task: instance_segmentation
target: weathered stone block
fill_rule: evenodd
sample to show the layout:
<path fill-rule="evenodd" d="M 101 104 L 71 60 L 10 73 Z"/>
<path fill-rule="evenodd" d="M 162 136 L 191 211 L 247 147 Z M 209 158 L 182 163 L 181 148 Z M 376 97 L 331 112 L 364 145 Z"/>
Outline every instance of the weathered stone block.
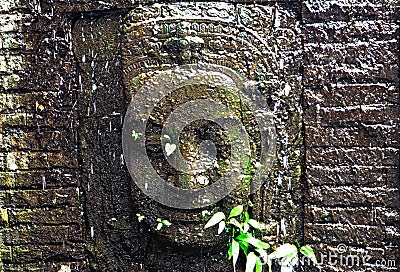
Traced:
<path fill-rule="evenodd" d="M 81 210 L 76 207 L 67 207 L 69 208 L 48 209 L 50 208 L 39 209 L 41 208 L 27 209 L 16 209 L 10 211 L 10 224 L 14 225 L 21 224 L 35 224 L 39 225 L 52 224 L 82 224 L 82 219 Z"/>
<path fill-rule="evenodd" d="M 302 11 L 303 19 L 305 23 L 325 22 L 338 21 L 365 20 L 393 19 L 396 2 L 395 0 L 381 1 L 375 1 L 367 0 L 369 1 L 356 0 L 348 1 L 344 0 L 334 1 L 326 0 L 328 1 L 313 1 L 308 0 L 302 2 Z"/>
<path fill-rule="evenodd" d="M 68 241 L 68 226 L 39 226 L 35 227 L 12 229 L 4 229 L 3 238 L 5 244 L 10 245 L 21 245 L 34 243 L 37 244 L 46 244 L 63 243 Z"/>
<path fill-rule="evenodd" d="M 20 50 L 25 49 L 25 45 L 23 41 L 23 34 L 21 33 L 10 32 L 8 33 L 0 33 L 0 49 L 5 50 Z M 2 3 L 7 3 L 4 1 L 2 1 Z"/>
<path fill-rule="evenodd" d="M 396 92 L 396 86 L 392 84 L 381 83 L 373 84 L 369 84 L 329 84 L 322 87 L 310 88 L 306 88 L 304 93 L 305 97 L 304 105 L 308 111 L 311 110 L 315 110 L 315 106 L 318 105 L 321 107 L 339 107 L 375 104 L 398 104 L 400 100 L 398 92 Z M 307 109 L 310 105 L 313 109 Z"/>
<path fill-rule="evenodd" d="M 19 54 L 7 54 L 3 55 L 0 55 L 0 72 L 11 73 L 12 73 L 19 70 L 20 72 L 23 68 L 23 62 L 24 64 L 23 56 Z"/>
<path fill-rule="evenodd" d="M 382 148 L 378 147 L 372 148 L 367 147 L 339 148 L 330 147 L 326 148 L 314 147 L 307 148 L 306 160 L 310 165 L 331 166 L 349 166 L 353 165 L 372 166 L 397 166 L 399 162 L 399 150 L 396 148 Z"/>
<path fill-rule="evenodd" d="M 4 203 L 5 206 L 10 207 L 19 207 L 23 208 L 27 207 L 31 208 L 40 207 L 58 207 L 68 205 L 66 206 L 75 207 L 79 206 L 79 197 L 77 188 L 70 188 L 66 189 L 57 189 L 35 190 L 31 190 L 11 191 L 7 192 L 7 199 Z"/>
<path fill-rule="evenodd" d="M 0 225 L 1 227 L 8 226 L 9 222 L 9 217 L 8 210 L 5 208 L 0 208 Z"/>
<path fill-rule="evenodd" d="M 13 250 L 13 256 L 16 263 L 26 263 L 39 262 L 42 260 L 43 256 L 42 251 L 37 249 L 32 249 L 28 246 L 16 246 Z"/>
<path fill-rule="evenodd" d="M 381 227 L 384 226 L 394 226 L 398 224 L 400 220 L 399 212 L 393 212 L 393 209 L 382 207 L 323 207 L 312 205 L 306 205 L 305 210 L 305 214 L 307 222 L 322 223 L 326 223 L 339 224 L 337 223 L 356 225 L 369 225 L 373 226 L 376 225 Z"/>
<path fill-rule="evenodd" d="M 305 239 L 312 243 L 318 243 L 322 242 L 331 245 L 337 245 L 341 243 L 350 245 L 369 246 L 383 246 L 385 237 L 385 233 L 382 229 L 375 226 L 366 226 L 343 224 L 314 224 L 306 223 L 307 231 Z"/>
<path fill-rule="evenodd" d="M 0 260 L 3 261 L 12 261 L 13 259 L 12 252 L 12 248 L 11 246 L 7 246 L 1 245 L 0 248 Z"/>
<path fill-rule="evenodd" d="M 396 186 L 392 186 L 392 182 L 398 174 L 399 170 L 395 166 L 391 167 L 361 166 L 338 166 L 332 167 L 312 165 L 306 169 L 307 180 L 309 183 L 316 186 L 321 185 L 352 185 L 350 186 L 359 185 L 372 187 L 375 186 L 388 186 L 388 188 L 396 188 Z"/>
<path fill-rule="evenodd" d="M 332 207 L 337 206 L 347 206 L 358 207 L 375 205 L 396 208 L 399 206 L 398 189 L 390 189 L 383 187 L 370 188 L 350 186 L 332 187 L 334 186 L 321 186 L 317 187 L 312 187 L 308 193 L 309 197 L 306 202 L 312 203 L 316 205 L 328 206 Z"/>
<path fill-rule="evenodd" d="M 399 125 L 364 125 L 360 127 L 340 128 L 342 127 L 318 127 L 306 126 L 306 137 L 305 141 L 307 146 L 340 146 L 344 147 L 351 146 L 362 146 L 369 147 L 373 146 L 382 147 L 395 147 L 399 146 L 399 142 L 400 130 Z"/>
<path fill-rule="evenodd" d="M 386 40 L 384 41 L 392 40 L 396 40 L 396 33 L 398 26 L 393 22 L 389 22 L 381 20 L 376 21 L 372 20 L 366 21 L 352 21 L 346 22 L 342 21 L 338 22 L 333 22 L 309 24 L 305 26 L 303 34 L 305 43 L 319 43 L 323 44 L 338 43 L 367 42 L 373 40 Z"/>
<path fill-rule="evenodd" d="M 339 63 L 341 64 L 317 65 L 304 65 L 304 80 L 303 82 L 305 86 L 320 86 L 332 83 L 358 83 L 371 82 L 371 83 L 383 81 L 393 83 L 397 81 L 398 66 L 395 64 L 377 64 L 361 65 L 347 64 Z"/>

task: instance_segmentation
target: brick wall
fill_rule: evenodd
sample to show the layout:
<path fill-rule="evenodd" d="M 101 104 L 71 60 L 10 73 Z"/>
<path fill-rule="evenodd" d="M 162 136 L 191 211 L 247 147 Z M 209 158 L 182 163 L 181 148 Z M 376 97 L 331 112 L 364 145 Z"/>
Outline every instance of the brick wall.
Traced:
<path fill-rule="evenodd" d="M 0 271 L 56 271 L 69 268 L 80 272 L 85 265 L 84 244 L 82 222 L 82 205 L 79 187 L 78 153 L 76 146 L 76 129 L 77 125 L 74 108 L 75 87 L 74 62 L 70 49 L 70 23 L 65 16 L 43 8 L 34 1 L 15 1 L 0 2 L 0 89 L 0 117 L 1 121 L 0 132 L 0 181 L 1 229 L 0 248 L 1 258 Z"/>
<path fill-rule="evenodd" d="M 399 263 L 399 160 L 399 124 L 400 110 L 399 106 L 398 55 L 398 24 L 395 17 L 395 9 L 396 1 L 303 1 L 304 77 L 303 76 L 304 98 L 303 102 L 306 155 L 305 159 L 307 192 L 305 198 L 305 241 L 312 244 L 319 253 L 327 254 L 331 252 L 339 256 L 342 250 L 345 257 L 352 254 L 371 255 L 367 265 L 350 268 L 345 262 L 336 264 L 325 261 L 324 271 L 395 271 L 397 267 L 380 266 L 375 264 L 378 259 L 395 260 Z M 341 244 L 347 245 L 344 249 L 336 246 Z"/>
<path fill-rule="evenodd" d="M 371 255 L 368 266 L 352 267 L 324 263 L 322 271 L 395 271 L 396 267 L 378 266 L 375 260 L 396 260 L 399 266 L 400 215 L 399 210 L 399 77 L 398 62 L 399 34 L 396 7 L 398 0 L 310 0 L 302 2 L 303 61 L 303 111 L 305 143 L 304 163 L 304 241 L 313 245 L 318 254 L 338 253 L 338 244 L 346 244 L 346 253 Z M 91 225 L 101 225 L 105 222 L 88 222 L 85 207 L 100 187 L 87 196 L 82 194 L 88 168 L 82 169 L 82 165 L 90 166 L 88 160 L 82 161 L 78 140 L 80 83 L 77 76 L 78 62 L 72 50 L 71 32 L 74 19 L 95 9 L 94 17 L 100 17 L 103 11 L 109 14 L 131 6 L 129 2 L 101 1 L 42 1 L 12 0 L 0 2 L 0 197 L 1 219 L 0 252 L 1 258 L 0 271 L 86 271 L 92 247 L 108 247 L 91 240 Z M 111 197 L 105 193 L 102 201 L 109 202 Z M 111 241 L 122 243 L 111 234 Z M 309 266 L 303 271 L 312 271 Z"/>

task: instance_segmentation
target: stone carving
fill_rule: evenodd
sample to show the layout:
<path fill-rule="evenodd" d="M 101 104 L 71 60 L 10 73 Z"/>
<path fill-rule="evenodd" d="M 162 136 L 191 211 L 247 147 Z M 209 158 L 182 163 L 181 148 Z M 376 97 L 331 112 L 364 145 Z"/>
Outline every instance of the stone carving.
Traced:
<path fill-rule="evenodd" d="M 295 36 L 292 15 L 284 11 L 278 6 L 234 4 L 205 2 L 189 3 L 184 2 L 177 4 L 156 4 L 145 7 L 141 6 L 133 10 L 126 16 L 122 31 L 125 39 L 122 47 L 123 57 L 123 79 L 128 92 L 128 98 L 137 92 L 142 85 L 158 71 L 170 69 L 175 66 L 200 62 L 220 65 L 228 67 L 236 71 L 243 76 L 256 82 L 260 90 L 266 89 L 280 91 L 281 86 L 292 85 L 293 89 L 298 82 L 294 81 L 287 83 L 281 78 L 282 62 L 278 50 L 292 46 Z M 148 211 L 148 217 L 154 221 L 157 213 L 180 221 L 179 228 L 172 226 L 167 229 L 157 232 L 163 240 L 189 245 L 209 245 L 217 244 L 222 237 L 203 237 L 199 231 L 201 227 L 198 222 L 202 222 L 198 211 L 178 212 L 139 199 L 146 199 L 134 188 L 133 197 L 139 200 L 138 208 L 144 213 Z M 206 86 L 188 86 L 187 90 L 182 90 L 161 103 L 149 125 L 149 135 L 155 131 L 159 131 L 165 114 L 173 110 L 173 105 L 178 105 L 184 101 L 183 94 L 188 94 L 190 90 L 207 96 L 214 91 Z M 194 186 L 195 177 L 183 176 L 177 173 L 161 160 L 155 158 L 154 168 L 159 170 L 165 177 L 166 182 L 171 182 L 179 186 Z M 230 197 L 221 208 L 225 208 L 233 203 L 246 203 L 248 195 L 248 188 Z M 149 144 L 149 150 L 155 157 L 158 151 L 156 141 L 153 145 Z M 155 139 L 160 136 L 156 133 L 152 136 Z M 220 95 L 215 99 L 225 100 Z M 286 26 L 283 22 L 289 21 Z M 196 142 L 193 137 L 191 141 Z M 275 105 L 275 109 L 280 106 Z"/>

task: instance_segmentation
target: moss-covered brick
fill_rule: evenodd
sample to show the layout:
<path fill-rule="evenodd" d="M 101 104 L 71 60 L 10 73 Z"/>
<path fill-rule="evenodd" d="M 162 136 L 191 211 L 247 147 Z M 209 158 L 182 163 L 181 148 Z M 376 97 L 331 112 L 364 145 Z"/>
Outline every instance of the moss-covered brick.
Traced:
<path fill-rule="evenodd" d="M 81 214 L 81 210 L 76 207 L 69 207 L 65 208 L 43 208 L 23 209 L 19 209 L 11 210 L 9 216 L 9 220 L 12 225 L 25 224 L 34 224 L 38 225 L 51 224 L 75 224 L 79 225 L 82 221 Z"/>
<path fill-rule="evenodd" d="M 30 227 L 12 228 L 4 229 L 4 244 L 9 245 L 23 245 L 32 243 L 43 244 L 62 243 L 68 241 L 68 226 L 39 226 L 35 227 Z"/>
<path fill-rule="evenodd" d="M 0 245 L 0 258 L 3 262 L 6 261 L 11 261 L 13 260 L 12 255 L 12 247 L 10 246 Z"/>
<path fill-rule="evenodd" d="M 79 206 L 79 197 L 77 188 L 69 188 L 65 189 L 57 189 L 35 190 L 27 190 L 7 191 L 7 199 L 3 204 L 9 207 L 27 207 L 31 208 L 40 207 L 52 207 L 63 206 L 67 205 L 73 207 Z"/>

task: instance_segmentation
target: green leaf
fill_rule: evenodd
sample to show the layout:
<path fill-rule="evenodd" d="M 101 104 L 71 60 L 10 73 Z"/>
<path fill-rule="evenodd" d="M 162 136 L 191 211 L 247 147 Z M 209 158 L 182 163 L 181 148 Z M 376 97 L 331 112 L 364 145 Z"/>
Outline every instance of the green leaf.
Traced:
<path fill-rule="evenodd" d="M 221 221 L 225 219 L 225 214 L 222 212 L 218 212 L 214 214 L 207 223 L 204 228 L 206 229 L 217 224 Z"/>
<path fill-rule="evenodd" d="M 257 221 L 253 219 L 250 219 L 248 222 L 248 224 L 252 226 L 253 228 L 257 229 L 261 229 L 260 223 Z"/>
<path fill-rule="evenodd" d="M 247 233 L 249 229 L 250 228 L 248 223 L 244 222 L 246 223 L 243 223 L 243 233 Z"/>
<path fill-rule="evenodd" d="M 256 266 L 257 258 L 259 261 L 259 259 L 255 254 L 254 252 L 250 252 L 247 257 L 246 268 L 245 272 L 253 272 L 254 270 L 255 264 Z"/>
<path fill-rule="evenodd" d="M 145 218 L 146 217 L 138 213 L 136 215 L 138 219 L 138 222 L 142 222 Z"/>
<path fill-rule="evenodd" d="M 174 144 L 166 143 L 165 147 L 166 155 L 169 156 L 175 151 L 177 147 L 176 144 Z"/>
<path fill-rule="evenodd" d="M 167 220 L 166 220 L 162 220 L 161 222 L 163 225 L 168 227 L 169 226 L 173 224 L 169 221 Z"/>
<path fill-rule="evenodd" d="M 231 210 L 231 211 L 228 218 L 234 217 L 240 215 L 243 211 L 243 205 L 239 205 L 235 207 Z"/>
<path fill-rule="evenodd" d="M 297 248 L 296 246 L 292 244 L 287 243 L 279 246 L 274 252 L 270 254 L 270 258 L 288 258 L 293 257 L 293 255 L 297 254 Z"/>
<path fill-rule="evenodd" d="M 203 210 L 201 213 L 202 217 L 205 217 L 211 214 L 210 213 L 208 210 Z"/>
<path fill-rule="evenodd" d="M 282 258 L 282 264 L 285 265 L 289 264 L 294 265 L 298 262 L 298 251 L 296 246 L 295 245 L 286 243 L 278 247 L 274 252 L 270 254 L 270 258 L 272 259 L 277 258 Z"/>
<path fill-rule="evenodd" d="M 241 225 L 236 219 L 232 218 L 229 220 L 229 223 L 233 225 L 239 229 L 240 229 L 241 232 L 243 232 L 242 226 Z"/>
<path fill-rule="evenodd" d="M 142 133 L 138 133 L 134 130 L 132 130 L 132 135 L 131 133 L 132 136 L 135 141 L 139 138 L 143 136 Z"/>
<path fill-rule="evenodd" d="M 257 257 L 256 264 L 256 272 L 262 272 L 263 268 L 262 270 L 262 262 L 259 257 L 258 259 Z"/>
<path fill-rule="evenodd" d="M 261 260 L 265 262 L 268 262 L 269 257 L 267 252 L 263 249 L 255 249 L 255 250 L 259 255 Z"/>
<path fill-rule="evenodd" d="M 239 243 L 235 240 L 233 238 L 232 243 L 232 249 L 233 263 L 234 268 L 235 266 L 239 255 L 240 249 Z"/>
<path fill-rule="evenodd" d="M 256 238 L 255 238 L 248 234 L 242 234 L 235 238 L 240 241 L 244 241 L 252 245 L 257 248 L 267 249 L 271 246 L 270 245 Z"/>
<path fill-rule="evenodd" d="M 249 222 L 250 218 L 249 214 L 246 210 L 245 215 L 245 222 Z"/>
<path fill-rule="evenodd" d="M 246 256 L 248 255 L 248 249 L 249 245 L 248 243 L 243 241 L 240 241 L 238 242 L 241 249 L 242 249 Z"/>
<path fill-rule="evenodd" d="M 306 245 L 305 245 L 300 248 L 300 252 L 307 257 L 311 259 L 311 261 L 315 264 L 317 264 L 317 261 L 316 256 L 313 250 L 310 246 Z"/>
<path fill-rule="evenodd" d="M 229 243 L 228 255 L 228 259 L 229 261 L 232 257 L 233 256 L 232 251 L 232 243 Z"/>
<path fill-rule="evenodd" d="M 221 234 L 225 228 L 226 224 L 225 221 L 220 221 L 219 223 L 218 234 Z"/>

